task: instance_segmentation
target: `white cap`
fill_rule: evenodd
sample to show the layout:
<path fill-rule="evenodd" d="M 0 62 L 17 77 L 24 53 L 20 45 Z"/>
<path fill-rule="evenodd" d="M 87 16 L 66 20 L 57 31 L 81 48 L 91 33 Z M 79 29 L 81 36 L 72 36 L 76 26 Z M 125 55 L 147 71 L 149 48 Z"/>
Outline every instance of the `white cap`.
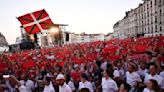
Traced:
<path fill-rule="evenodd" d="M 56 78 L 56 80 L 65 79 L 64 75 L 62 74 L 58 74 Z"/>
<path fill-rule="evenodd" d="M 75 63 L 74 68 L 78 67 L 78 64 L 76 64 Z"/>

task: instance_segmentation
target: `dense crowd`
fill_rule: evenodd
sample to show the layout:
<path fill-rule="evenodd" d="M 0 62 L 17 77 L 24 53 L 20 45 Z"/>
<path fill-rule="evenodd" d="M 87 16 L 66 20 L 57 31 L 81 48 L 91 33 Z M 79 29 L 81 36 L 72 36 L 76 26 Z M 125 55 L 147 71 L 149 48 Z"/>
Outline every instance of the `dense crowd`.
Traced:
<path fill-rule="evenodd" d="M 93 42 L 72 44 L 68 44 L 61 46 L 56 46 L 52 48 L 43 48 L 35 50 L 30 50 L 15 52 L 16 53 L 5 52 L 0 55 L 0 92 L 164 92 L 164 39 L 163 35 L 158 37 L 138 38 L 114 39 L 107 41 L 99 41 Z"/>

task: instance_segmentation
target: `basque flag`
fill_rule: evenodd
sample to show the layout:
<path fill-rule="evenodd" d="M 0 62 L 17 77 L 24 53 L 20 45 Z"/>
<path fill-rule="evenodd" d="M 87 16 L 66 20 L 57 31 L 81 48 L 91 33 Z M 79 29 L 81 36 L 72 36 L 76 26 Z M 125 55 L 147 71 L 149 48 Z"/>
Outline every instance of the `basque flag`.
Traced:
<path fill-rule="evenodd" d="M 53 23 L 50 18 L 47 12 L 43 9 L 35 12 L 34 12 L 26 14 L 22 16 L 18 17 L 18 19 L 22 25 L 22 26 L 28 34 L 34 34 L 39 32 L 45 29 L 51 28 L 50 27 Z"/>

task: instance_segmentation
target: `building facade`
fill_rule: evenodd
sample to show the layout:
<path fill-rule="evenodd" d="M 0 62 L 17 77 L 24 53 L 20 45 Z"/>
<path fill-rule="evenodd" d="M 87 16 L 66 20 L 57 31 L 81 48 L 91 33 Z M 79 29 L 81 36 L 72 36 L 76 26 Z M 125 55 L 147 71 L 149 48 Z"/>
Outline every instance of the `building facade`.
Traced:
<path fill-rule="evenodd" d="M 104 41 L 106 36 L 103 34 L 84 34 L 86 33 L 79 34 L 73 33 L 69 33 L 69 40 L 65 42 L 67 43 L 65 44 L 70 43 L 78 43 L 89 42 L 100 41 Z"/>
<path fill-rule="evenodd" d="M 125 17 L 121 20 L 114 24 L 113 28 L 114 30 L 114 34 L 116 38 L 136 37 L 143 36 L 157 36 L 164 35 L 164 0 L 143 0 L 143 3 L 139 4 L 140 5 L 136 8 L 126 12 L 126 13 Z"/>

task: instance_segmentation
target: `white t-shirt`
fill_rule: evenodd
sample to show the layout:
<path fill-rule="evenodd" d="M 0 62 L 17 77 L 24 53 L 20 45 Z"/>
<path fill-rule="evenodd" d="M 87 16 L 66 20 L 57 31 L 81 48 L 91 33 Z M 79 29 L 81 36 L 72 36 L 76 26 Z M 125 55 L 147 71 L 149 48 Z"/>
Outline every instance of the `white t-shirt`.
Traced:
<path fill-rule="evenodd" d="M 147 73 L 147 69 L 141 70 L 143 69 L 139 69 L 137 72 L 140 76 L 145 77 L 145 76 Z"/>
<path fill-rule="evenodd" d="M 106 70 L 107 68 L 107 62 L 103 62 L 100 67 L 102 70 Z"/>
<path fill-rule="evenodd" d="M 132 87 L 134 87 L 135 86 L 137 82 L 141 82 L 142 81 L 139 75 L 137 74 L 139 73 L 133 72 L 131 73 L 127 71 L 126 74 L 126 82 Z"/>
<path fill-rule="evenodd" d="M 23 80 L 21 80 L 19 81 L 21 85 L 25 85 L 25 81 Z"/>
<path fill-rule="evenodd" d="M 118 77 L 120 77 L 120 74 L 118 70 L 114 70 L 113 75 L 115 78 Z"/>
<path fill-rule="evenodd" d="M 59 86 L 59 92 L 72 92 L 72 91 L 69 85 L 68 85 L 64 83 L 64 85 L 63 86 Z"/>
<path fill-rule="evenodd" d="M 124 78 L 125 78 L 125 72 L 123 68 L 122 68 L 118 70 L 120 74 L 121 77 Z"/>
<path fill-rule="evenodd" d="M 109 78 L 108 79 L 104 78 L 102 78 L 102 84 L 101 82 L 102 88 L 102 92 L 114 92 L 118 90 L 118 87 L 116 83 L 113 79 Z"/>
<path fill-rule="evenodd" d="M 15 92 L 16 91 L 15 87 L 12 87 L 9 82 L 9 80 L 6 81 L 6 86 L 8 89 L 8 91 L 6 92 Z"/>
<path fill-rule="evenodd" d="M 162 88 L 164 88 L 164 80 L 161 76 L 157 75 L 157 74 L 153 76 L 149 74 L 146 74 L 144 81 L 145 84 L 149 79 L 153 79 L 157 81 L 159 86 Z"/>
<path fill-rule="evenodd" d="M 70 87 L 73 92 L 75 89 L 74 83 L 71 81 L 69 81 L 68 84 Z"/>
<path fill-rule="evenodd" d="M 161 71 L 159 75 L 163 78 L 164 78 L 164 70 L 162 71 Z"/>
<path fill-rule="evenodd" d="M 27 82 L 25 82 L 25 87 L 26 87 L 28 92 L 32 92 L 35 88 L 34 82 L 31 80 L 27 80 Z"/>
<path fill-rule="evenodd" d="M 144 88 L 143 92 L 154 92 L 154 91 L 147 88 Z"/>
<path fill-rule="evenodd" d="M 82 83 L 84 82 L 80 82 L 79 85 L 79 90 L 83 88 L 88 88 L 90 92 L 93 92 L 92 84 L 90 82 L 86 81 L 87 82 Z"/>
<path fill-rule="evenodd" d="M 25 86 L 23 85 L 22 85 L 18 88 L 19 92 L 28 92 Z"/>
<path fill-rule="evenodd" d="M 51 82 L 49 85 L 45 85 L 43 92 L 55 92 L 54 88 Z"/>

